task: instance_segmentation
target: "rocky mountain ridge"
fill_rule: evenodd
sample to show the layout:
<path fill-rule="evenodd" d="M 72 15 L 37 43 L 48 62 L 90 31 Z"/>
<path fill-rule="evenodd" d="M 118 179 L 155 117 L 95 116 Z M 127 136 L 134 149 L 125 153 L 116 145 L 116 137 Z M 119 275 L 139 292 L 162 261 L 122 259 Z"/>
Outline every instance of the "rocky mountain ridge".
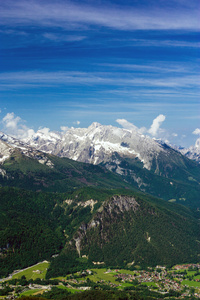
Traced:
<path fill-rule="evenodd" d="M 195 145 L 188 148 L 181 148 L 181 147 L 177 149 L 181 152 L 181 153 L 190 159 L 191 159 L 200 163 L 200 139 L 199 137 L 196 141 Z"/>
<path fill-rule="evenodd" d="M 0 132 L 0 165 L 2 165 L 6 160 L 10 158 L 12 154 L 16 151 L 29 158 L 35 159 L 36 160 L 41 164 L 43 164 L 51 168 L 53 168 L 53 164 L 50 159 L 46 156 L 46 154 L 41 151 L 37 150 L 37 149 L 32 147 L 26 143 L 20 140 Z"/>
<path fill-rule="evenodd" d="M 142 134 L 136 129 L 131 130 L 109 126 L 104 126 L 98 123 L 94 123 L 87 128 L 70 128 L 62 134 L 51 132 L 44 130 L 39 131 L 33 136 L 28 139 L 21 141 L 11 137 L 1 134 L 0 138 L 0 142 L 7 146 L 10 150 L 4 153 L 2 148 L 0 155 L 2 162 L 15 148 L 20 153 L 29 158 L 35 159 L 46 167 L 53 169 L 54 165 L 55 157 L 61 157 L 93 165 L 101 165 L 110 171 L 121 176 L 123 180 L 142 191 L 167 200 L 180 202 L 185 205 L 193 205 L 199 208 L 199 189 L 200 165 L 193 161 L 187 158 L 178 151 L 166 144 L 151 138 Z M 84 177 L 79 179 L 89 184 L 88 180 Z M 1 166 L 2 172 L 0 173 L 5 175 L 6 169 Z M 62 174 L 62 179 L 67 175 Z"/>
<path fill-rule="evenodd" d="M 138 158 L 143 164 L 146 169 L 151 169 L 152 160 L 155 153 L 158 153 L 164 151 L 161 145 L 149 137 L 143 135 L 136 130 L 129 130 L 111 126 L 105 126 L 95 122 L 87 128 L 71 128 L 61 135 L 57 133 L 49 133 L 46 135 L 41 132 L 36 133 L 36 135 L 24 141 L 31 146 L 43 151 L 63 157 L 67 157 L 74 160 L 95 164 L 108 161 L 112 153 L 117 153 L 123 156 L 128 156 Z"/>

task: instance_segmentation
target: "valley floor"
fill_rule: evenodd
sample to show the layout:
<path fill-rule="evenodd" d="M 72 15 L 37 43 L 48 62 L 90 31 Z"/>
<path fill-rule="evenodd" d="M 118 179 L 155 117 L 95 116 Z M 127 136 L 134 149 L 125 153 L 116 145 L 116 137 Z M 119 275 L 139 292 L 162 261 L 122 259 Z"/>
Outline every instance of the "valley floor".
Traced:
<path fill-rule="evenodd" d="M 14 299 L 20 296 L 37 296 L 44 297 L 48 299 L 60 299 L 58 295 L 66 295 L 66 297 L 72 294 L 80 293 L 84 291 L 94 290 L 111 291 L 120 291 L 136 293 L 142 297 L 144 297 L 139 299 L 200 299 L 200 264 L 195 264 L 177 265 L 170 269 L 163 266 L 158 266 L 155 268 L 148 268 L 142 271 L 139 267 L 133 271 L 122 269 L 96 269 L 84 270 L 80 272 L 63 277 L 55 278 L 48 280 L 45 279 L 46 273 L 49 263 L 45 261 L 31 267 L 14 273 L 8 278 L 2 279 L 0 283 L 0 299 Z"/>

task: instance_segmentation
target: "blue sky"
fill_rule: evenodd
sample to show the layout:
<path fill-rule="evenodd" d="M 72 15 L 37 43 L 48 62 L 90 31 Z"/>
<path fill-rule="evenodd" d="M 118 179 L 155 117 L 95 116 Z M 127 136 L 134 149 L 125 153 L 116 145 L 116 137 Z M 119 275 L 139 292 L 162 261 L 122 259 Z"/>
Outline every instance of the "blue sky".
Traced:
<path fill-rule="evenodd" d="M 51 130 L 60 130 L 60 126 L 73 126 L 88 127 L 92 122 L 96 121 L 102 124 L 120 126 L 115 120 L 124 119 L 140 128 L 145 126 L 148 130 L 156 118 L 161 115 L 160 130 L 156 132 L 155 137 L 165 139 L 178 145 L 188 146 L 194 144 L 198 136 L 192 133 L 200 127 L 199 82 L 199 33 L 200 29 L 199 0 L 155 0 L 82 1 L 0 0 L 0 110 L 0 129 L 12 133 L 5 121 L 7 116 L 12 116 L 15 125 L 12 129 L 31 128 L 36 131 L 41 127 L 47 127 Z"/>

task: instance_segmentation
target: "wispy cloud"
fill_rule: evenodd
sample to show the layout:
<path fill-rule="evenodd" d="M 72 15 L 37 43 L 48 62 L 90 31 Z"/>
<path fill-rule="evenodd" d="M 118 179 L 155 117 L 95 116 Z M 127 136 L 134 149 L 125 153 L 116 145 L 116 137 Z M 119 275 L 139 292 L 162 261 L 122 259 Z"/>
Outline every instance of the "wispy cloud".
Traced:
<path fill-rule="evenodd" d="M 133 131 L 138 130 L 138 126 L 137 128 L 133 123 L 128 122 L 126 119 L 117 119 L 116 122 L 122 126 L 124 128 L 132 131 L 133 129 Z"/>
<path fill-rule="evenodd" d="M 165 76 L 162 78 L 158 75 L 154 77 L 150 76 L 134 74 L 131 73 L 124 76 L 120 73 L 87 72 L 65 71 L 50 72 L 31 71 L 19 72 L 0 73 L 1 89 L 11 88 L 9 87 L 18 88 L 36 86 L 40 87 L 45 86 L 52 87 L 50 86 L 69 85 L 79 85 L 86 84 L 112 86 L 142 87 L 149 87 L 174 88 L 185 87 L 183 88 L 192 87 L 199 87 L 199 76 L 195 75 L 175 76 L 176 77 L 169 76 Z"/>
<path fill-rule="evenodd" d="M 161 61 L 156 61 L 156 63 L 152 64 L 148 63 L 144 64 L 128 64 L 122 63 L 118 64 L 114 63 L 105 63 L 97 64 L 98 66 L 107 67 L 111 69 L 126 70 L 127 72 L 129 71 L 136 72 L 155 73 L 161 72 L 162 73 L 181 73 L 181 74 L 185 73 L 190 74 L 194 74 L 195 72 L 195 67 L 197 66 L 188 66 L 176 63 L 171 64 L 171 62 L 165 63 Z"/>
<path fill-rule="evenodd" d="M 165 38 L 168 38 L 164 36 L 157 39 L 153 39 L 149 37 L 145 39 L 138 38 L 132 39 L 128 38 L 130 37 L 124 38 L 122 38 L 118 39 L 118 43 L 120 41 L 125 43 L 129 45 L 129 46 L 136 47 L 140 46 L 147 47 L 168 47 L 172 48 L 177 47 L 198 48 L 200 47 L 200 43 L 196 41 L 193 41 L 179 40 L 174 39 L 170 40 Z"/>
<path fill-rule="evenodd" d="M 22 0 L 16 1 L 11 0 L 5 2 L 1 9 L 0 18 L 0 23 L 4 25 L 24 26 L 29 25 L 49 27 L 54 26 L 70 29 L 70 28 L 85 29 L 92 26 L 102 26 L 120 30 L 132 30 L 143 29 L 147 30 L 154 29 L 183 29 L 196 30 L 199 28 L 198 15 L 198 1 L 194 2 L 194 6 L 179 5 L 178 9 L 175 10 L 167 6 L 163 6 L 159 9 L 152 6 L 145 10 L 142 6 L 134 6 L 128 7 L 124 5 L 120 7 L 112 4 L 97 6 L 80 3 L 75 3 L 68 1 L 63 2 L 61 1 L 26 1 Z"/>
<path fill-rule="evenodd" d="M 126 119 L 118 119 L 115 121 L 123 127 L 123 128 L 133 131 L 137 131 L 142 134 L 143 133 L 144 133 L 148 130 L 144 127 L 139 128 L 132 123 L 127 121 Z"/>
<path fill-rule="evenodd" d="M 87 38 L 85 37 L 87 36 L 75 35 L 64 34 L 56 33 L 45 33 L 44 32 L 43 37 L 54 42 L 64 42 L 64 41 L 68 42 L 81 41 Z"/>

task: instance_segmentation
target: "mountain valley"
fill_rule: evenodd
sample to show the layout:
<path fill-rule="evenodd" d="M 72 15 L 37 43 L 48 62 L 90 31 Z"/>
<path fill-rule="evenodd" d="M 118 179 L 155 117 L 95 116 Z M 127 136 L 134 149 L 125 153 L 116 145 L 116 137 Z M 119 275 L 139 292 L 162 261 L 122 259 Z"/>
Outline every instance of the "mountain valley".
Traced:
<path fill-rule="evenodd" d="M 97 266 L 124 268 L 134 269 L 136 265 L 145 266 L 154 266 L 158 264 L 170 265 L 189 262 L 194 263 L 198 261 L 200 253 L 199 192 L 199 164 L 187 158 L 168 146 L 137 133 L 104 126 L 94 123 L 90 128 L 88 132 L 76 134 L 69 131 L 63 143 L 63 149 L 58 142 L 58 136 L 52 138 L 51 148 L 45 148 L 49 142 L 39 139 L 32 141 L 22 141 L 1 133 L 0 142 L 0 196 L 1 202 L 0 243 L 1 277 L 6 276 L 15 269 L 25 267 L 38 262 L 42 259 L 47 259 L 51 261 L 47 274 L 48 278 L 70 273 Z"/>

